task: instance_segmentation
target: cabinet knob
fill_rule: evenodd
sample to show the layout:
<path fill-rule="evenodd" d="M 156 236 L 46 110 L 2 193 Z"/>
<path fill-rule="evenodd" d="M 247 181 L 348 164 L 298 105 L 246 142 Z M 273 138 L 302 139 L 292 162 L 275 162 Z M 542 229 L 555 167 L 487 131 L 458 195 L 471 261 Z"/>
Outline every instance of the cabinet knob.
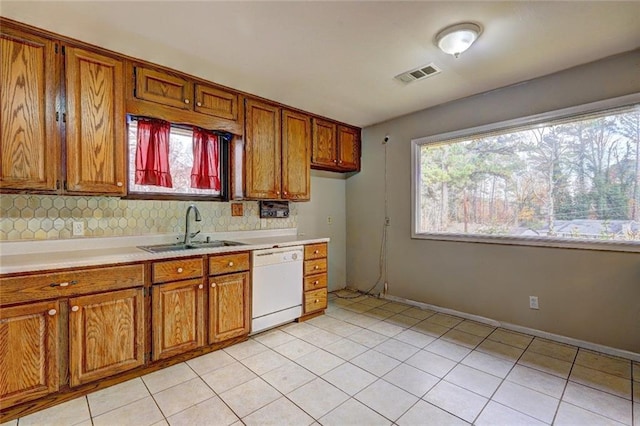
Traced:
<path fill-rule="evenodd" d="M 276 194 L 279 195 L 280 195 L 280 191 L 276 191 Z"/>
<path fill-rule="evenodd" d="M 183 272 L 183 268 L 182 267 L 178 267 L 180 268 L 177 268 L 177 273 L 181 273 Z"/>
<path fill-rule="evenodd" d="M 340 159 L 339 164 L 343 164 L 343 161 L 341 160 Z"/>
<path fill-rule="evenodd" d="M 197 102 L 197 106 L 200 106 L 198 107 L 202 106 L 202 103 L 201 102 Z"/>
<path fill-rule="evenodd" d="M 184 102 L 185 104 L 189 104 L 190 103 L 189 99 L 185 99 Z"/>
<path fill-rule="evenodd" d="M 197 287 L 200 289 L 203 289 L 203 284 L 201 284 Z"/>
<path fill-rule="evenodd" d="M 315 250 L 314 253 L 314 254 L 318 254 L 319 252 L 319 250 Z"/>
<path fill-rule="evenodd" d="M 334 163 L 337 163 L 337 160 L 333 160 Z"/>
<path fill-rule="evenodd" d="M 76 312 L 79 310 L 79 306 L 76 305 L 71 307 L 71 311 Z"/>
<path fill-rule="evenodd" d="M 319 268 L 319 267 L 317 264 L 315 267 L 314 265 L 314 270 L 320 269 Z"/>
<path fill-rule="evenodd" d="M 286 191 L 283 192 L 284 195 L 288 195 L 288 192 Z"/>
<path fill-rule="evenodd" d="M 319 303 L 319 299 L 315 299 L 314 303 Z"/>
<path fill-rule="evenodd" d="M 56 315 L 57 311 L 56 309 L 50 309 L 48 312 L 49 315 L 52 316 Z"/>
<path fill-rule="evenodd" d="M 123 186 L 123 183 L 122 182 L 118 182 L 117 181 L 116 186 L 121 187 Z"/>
<path fill-rule="evenodd" d="M 216 287 L 216 283 L 211 283 L 211 287 L 214 288 Z"/>
<path fill-rule="evenodd" d="M 231 260 L 228 264 L 229 267 L 233 267 L 234 266 L 234 262 L 232 261 Z"/>
<path fill-rule="evenodd" d="M 314 280 L 314 285 L 318 285 L 319 283 L 319 282 L 317 279 L 315 282 Z"/>

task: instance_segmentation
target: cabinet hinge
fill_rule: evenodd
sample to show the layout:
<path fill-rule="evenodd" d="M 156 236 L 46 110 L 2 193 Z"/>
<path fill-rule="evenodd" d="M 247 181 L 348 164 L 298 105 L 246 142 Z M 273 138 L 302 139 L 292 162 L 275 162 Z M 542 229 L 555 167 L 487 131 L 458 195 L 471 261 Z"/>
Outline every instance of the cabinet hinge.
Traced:
<path fill-rule="evenodd" d="M 67 188 L 67 182 L 65 179 L 63 182 L 63 188 L 66 192 Z"/>
<path fill-rule="evenodd" d="M 59 190 L 60 188 L 60 180 L 56 180 L 56 189 Z"/>
<path fill-rule="evenodd" d="M 59 120 L 59 113 L 57 110 L 56 115 L 56 122 L 60 121 Z"/>
<path fill-rule="evenodd" d="M 65 124 L 66 122 L 66 113 L 63 113 L 62 116 L 62 120 Z"/>
<path fill-rule="evenodd" d="M 136 79 L 137 67 L 134 67 L 133 70 L 132 78 L 133 80 L 133 96 L 136 97 L 137 95 L 137 88 Z"/>
<path fill-rule="evenodd" d="M 58 52 L 58 44 L 55 44 L 55 48 L 54 51 L 55 49 L 55 54 L 59 53 Z"/>
<path fill-rule="evenodd" d="M 65 46 L 63 46 L 61 47 L 62 55 L 64 55 L 66 54 Z"/>

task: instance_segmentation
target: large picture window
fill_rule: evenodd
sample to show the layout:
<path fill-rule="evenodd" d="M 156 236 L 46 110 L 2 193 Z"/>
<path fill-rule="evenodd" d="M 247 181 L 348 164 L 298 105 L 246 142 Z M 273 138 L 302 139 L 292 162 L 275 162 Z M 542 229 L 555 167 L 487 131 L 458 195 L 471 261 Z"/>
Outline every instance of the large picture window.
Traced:
<path fill-rule="evenodd" d="M 413 141 L 414 177 L 414 204 L 413 237 L 422 238 L 594 248 L 609 248 L 640 251 L 640 103 L 594 111 L 567 110 Z"/>

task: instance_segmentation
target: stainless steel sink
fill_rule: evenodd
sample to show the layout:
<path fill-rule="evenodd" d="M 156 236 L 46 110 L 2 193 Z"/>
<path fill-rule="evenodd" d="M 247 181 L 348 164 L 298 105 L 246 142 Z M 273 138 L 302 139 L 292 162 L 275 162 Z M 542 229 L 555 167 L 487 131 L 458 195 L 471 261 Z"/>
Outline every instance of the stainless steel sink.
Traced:
<path fill-rule="evenodd" d="M 201 242 L 193 241 L 187 245 L 181 242 L 177 243 L 145 246 L 137 246 L 141 249 L 153 253 L 159 253 L 173 251 L 179 251 L 196 249 L 213 248 L 244 245 L 246 244 L 233 241 L 219 240 L 212 241 L 203 241 Z"/>

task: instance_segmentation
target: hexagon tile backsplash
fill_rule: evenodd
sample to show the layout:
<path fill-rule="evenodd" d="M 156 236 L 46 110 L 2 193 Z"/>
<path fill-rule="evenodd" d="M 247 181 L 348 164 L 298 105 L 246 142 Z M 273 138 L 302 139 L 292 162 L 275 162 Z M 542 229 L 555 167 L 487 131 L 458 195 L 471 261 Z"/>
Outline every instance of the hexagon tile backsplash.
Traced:
<path fill-rule="evenodd" d="M 84 221 L 85 237 L 110 236 L 124 236 L 184 232 L 184 222 L 186 209 L 189 204 L 195 204 L 203 217 L 197 228 L 205 232 L 240 231 L 245 230 L 288 228 L 297 228 L 297 208 L 295 203 L 290 203 L 290 216 L 286 219 L 266 219 L 260 223 L 258 202 L 243 201 L 244 216 L 231 217 L 231 202 L 157 201 L 147 200 L 127 200 L 111 197 L 84 197 L 13 194 L 1 194 L 0 199 L 0 240 L 64 239 L 72 238 L 73 222 Z"/>

